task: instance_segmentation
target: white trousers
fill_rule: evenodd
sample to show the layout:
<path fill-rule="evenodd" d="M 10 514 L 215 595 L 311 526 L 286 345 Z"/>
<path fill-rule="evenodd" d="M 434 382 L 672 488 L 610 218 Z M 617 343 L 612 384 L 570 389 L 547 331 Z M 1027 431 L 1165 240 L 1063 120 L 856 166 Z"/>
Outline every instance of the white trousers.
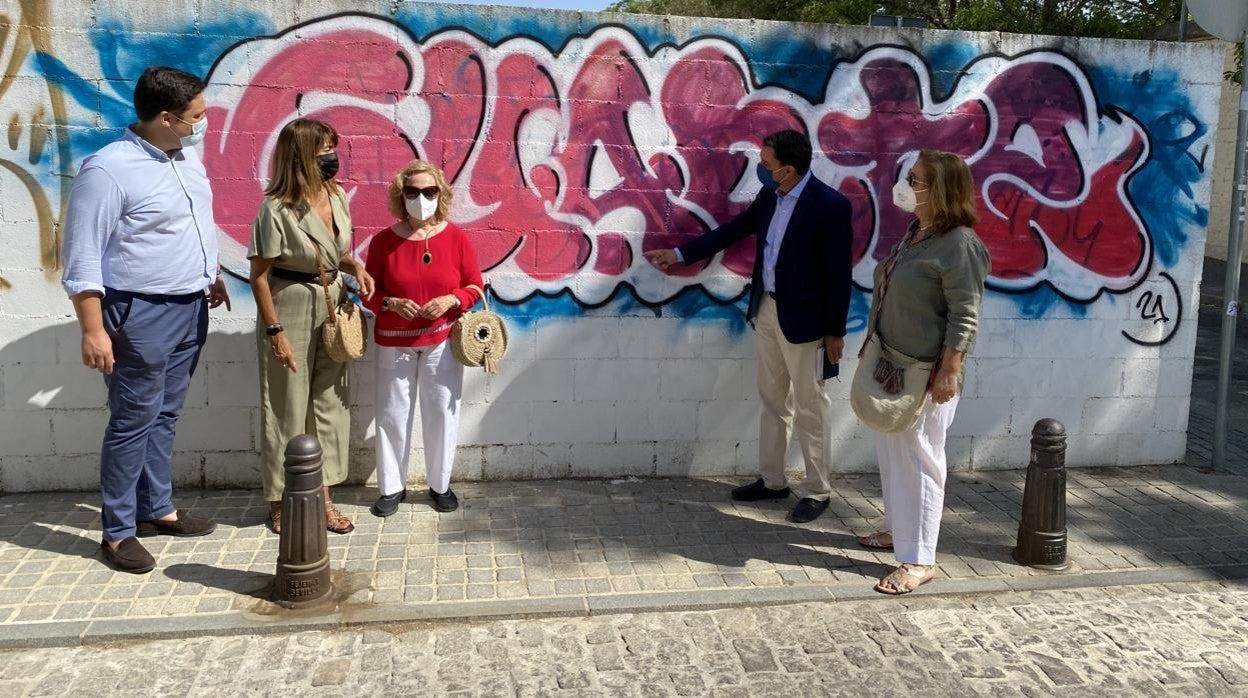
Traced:
<path fill-rule="evenodd" d="M 942 513 L 947 467 L 945 448 L 946 433 L 954 418 L 960 396 L 956 395 L 943 405 L 934 403 L 928 398 L 919 421 L 913 429 L 896 433 L 876 433 L 876 446 L 885 510 L 884 529 L 891 532 L 896 559 L 900 563 L 928 565 L 934 564 Z"/>
<path fill-rule="evenodd" d="M 411 455 L 411 440 L 416 404 L 419 399 L 427 483 L 435 492 L 444 493 L 449 489 L 453 461 L 455 456 L 464 367 L 456 360 L 449 348 L 449 340 L 432 347 L 404 348 L 378 346 L 377 369 L 376 438 L 377 484 L 382 496 L 398 493 L 406 487 Z"/>
<path fill-rule="evenodd" d="M 759 458 L 760 473 L 767 488 L 780 489 L 786 486 L 785 459 L 791 428 L 795 428 L 806 469 L 806 478 L 794 489 L 799 497 L 826 500 L 831 494 L 827 456 L 830 450 L 828 422 L 831 403 L 821 379 L 818 350 L 823 341 L 795 344 L 786 341 L 779 325 L 775 301 L 765 293 L 756 319 L 758 366 L 758 388 L 762 405 L 760 420 Z"/>

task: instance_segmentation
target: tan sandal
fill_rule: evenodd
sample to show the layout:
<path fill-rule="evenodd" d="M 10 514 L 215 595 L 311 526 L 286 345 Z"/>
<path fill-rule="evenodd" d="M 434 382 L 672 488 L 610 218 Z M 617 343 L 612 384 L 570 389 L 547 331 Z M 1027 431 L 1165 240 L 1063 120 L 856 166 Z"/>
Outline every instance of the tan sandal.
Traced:
<path fill-rule="evenodd" d="M 887 531 L 878 531 L 866 536 L 861 536 L 857 537 L 858 544 L 864 548 L 889 551 L 894 550 L 891 533 Z M 889 543 L 884 543 L 882 539 L 884 535 L 889 537 Z"/>
<path fill-rule="evenodd" d="M 281 523 L 282 504 L 279 500 L 274 502 L 269 502 L 269 521 L 271 529 L 274 533 L 280 535 Z"/>
<path fill-rule="evenodd" d="M 347 534 L 354 530 L 354 524 L 337 509 L 332 501 L 328 487 L 323 487 L 327 524 L 327 530 L 337 534 Z"/>
<path fill-rule="evenodd" d="M 935 577 L 936 569 L 935 565 L 920 565 L 908 563 L 903 563 L 882 579 L 874 587 L 875 591 L 890 595 L 902 595 L 910 593 Z M 908 584 L 907 581 L 913 581 L 913 584 Z M 885 584 L 891 585 L 886 588 Z"/>

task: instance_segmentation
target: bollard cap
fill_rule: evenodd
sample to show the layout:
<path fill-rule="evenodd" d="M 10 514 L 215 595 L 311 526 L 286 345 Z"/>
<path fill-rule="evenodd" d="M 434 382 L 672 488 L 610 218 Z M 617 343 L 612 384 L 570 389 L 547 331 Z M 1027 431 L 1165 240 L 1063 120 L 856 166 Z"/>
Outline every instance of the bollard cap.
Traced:
<path fill-rule="evenodd" d="M 1066 430 L 1063 424 L 1058 420 L 1051 418 L 1044 418 L 1037 421 L 1034 426 L 1032 432 L 1032 436 L 1050 438 L 1066 436 Z"/>
<path fill-rule="evenodd" d="M 316 438 L 310 435 L 304 434 L 292 438 L 288 443 L 285 450 L 285 456 L 288 458 L 293 458 L 301 460 L 308 458 L 317 456 L 321 454 L 321 448 Z"/>

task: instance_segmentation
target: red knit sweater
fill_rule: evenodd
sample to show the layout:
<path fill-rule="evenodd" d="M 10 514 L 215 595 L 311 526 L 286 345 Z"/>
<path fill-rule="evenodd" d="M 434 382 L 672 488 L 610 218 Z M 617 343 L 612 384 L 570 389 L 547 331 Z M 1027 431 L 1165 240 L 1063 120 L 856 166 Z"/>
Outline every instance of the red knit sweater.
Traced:
<path fill-rule="evenodd" d="M 365 303 L 377 316 L 374 333 L 375 342 L 381 346 L 404 347 L 432 346 L 441 343 L 450 335 L 453 323 L 481 297 L 475 289 L 466 289 L 470 284 L 483 288 L 482 276 L 475 253 L 465 231 L 449 222 L 443 231 L 424 241 L 401 238 L 392 227 L 377 234 L 370 240 L 365 268 L 375 281 L 376 289 L 372 298 Z M 460 306 L 431 321 L 419 317 L 409 320 L 394 312 L 381 310 L 382 298 L 406 298 L 423 305 L 436 297 L 453 293 L 460 300 Z M 422 260 L 427 248 L 432 257 L 431 263 L 425 264 Z"/>

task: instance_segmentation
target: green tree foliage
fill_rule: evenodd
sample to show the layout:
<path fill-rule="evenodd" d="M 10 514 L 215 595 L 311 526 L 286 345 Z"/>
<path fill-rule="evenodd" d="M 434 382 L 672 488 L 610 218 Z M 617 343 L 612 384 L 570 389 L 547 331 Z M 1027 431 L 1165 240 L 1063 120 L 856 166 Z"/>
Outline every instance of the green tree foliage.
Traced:
<path fill-rule="evenodd" d="M 627 12 L 696 16 L 769 19 L 773 20 L 865 24 L 870 14 L 879 13 L 925 18 L 933 27 L 949 29 L 1099 37 L 1144 38 L 1159 26 L 1177 20 L 1181 0 L 706 0 L 619 0 L 611 9 Z"/>

